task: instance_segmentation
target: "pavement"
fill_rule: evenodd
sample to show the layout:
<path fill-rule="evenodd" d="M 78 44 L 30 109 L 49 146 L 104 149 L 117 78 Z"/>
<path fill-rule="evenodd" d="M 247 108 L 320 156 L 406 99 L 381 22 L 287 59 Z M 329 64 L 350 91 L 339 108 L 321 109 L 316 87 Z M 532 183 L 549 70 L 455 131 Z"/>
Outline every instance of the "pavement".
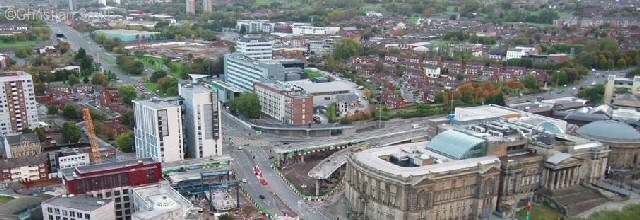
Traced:
<path fill-rule="evenodd" d="M 259 204 L 280 215 L 291 210 L 306 219 L 315 220 L 336 219 L 335 218 L 327 216 L 319 211 L 320 207 L 309 204 L 292 190 L 275 172 L 270 166 L 270 156 L 266 151 L 269 146 L 265 146 L 263 141 L 273 140 L 275 137 L 268 136 L 268 138 L 261 140 L 259 145 L 254 145 L 249 134 L 255 135 L 254 131 L 232 118 L 227 114 L 223 114 L 223 136 L 232 138 L 223 141 L 225 149 L 230 153 L 234 160 L 233 166 L 236 171 L 237 179 L 247 179 L 246 188 L 252 197 L 257 198 L 262 194 L 266 199 L 257 199 Z M 261 185 L 251 169 L 256 165 L 261 169 L 263 176 L 268 182 L 267 186 Z M 248 146 L 244 146 L 239 150 L 237 144 L 241 139 L 245 139 Z M 286 213 L 291 215 L 294 213 Z"/>
<path fill-rule="evenodd" d="M 591 209 L 583 212 L 579 214 L 575 217 L 583 218 L 587 218 L 593 214 L 600 211 L 611 210 L 620 210 L 629 205 L 640 204 L 640 195 L 637 190 L 632 190 L 627 186 L 621 188 L 616 183 L 616 185 L 601 181 L 597 183 L 597 186 L 601 187 L 610 191 L 619 193 L 624 195 L 628 195 L 629 199 L 625 201 L 612 201 L 602 204 Z"/>
<path fill-rule="evenodd" d="M 102 48 L 95 42 L 91 38 L 89 33 L 82 33 L 63 23 L 50 21 L 48 24 L 53 34 L 64 34 L 71 46 L 71 49 L 75 51 L 79 50 L 80 48 L 84 48 L 87 53 L 88 54 L 93 56 L 101 66 L 104 71 L 110 71 L 116 74 L 118 78 L 116 85 L 133 85 L 142 82 L 140 78 L 138 77 L 128 75 L 119 69 L 115 63 L 116 56 L 108 52 Z"/>

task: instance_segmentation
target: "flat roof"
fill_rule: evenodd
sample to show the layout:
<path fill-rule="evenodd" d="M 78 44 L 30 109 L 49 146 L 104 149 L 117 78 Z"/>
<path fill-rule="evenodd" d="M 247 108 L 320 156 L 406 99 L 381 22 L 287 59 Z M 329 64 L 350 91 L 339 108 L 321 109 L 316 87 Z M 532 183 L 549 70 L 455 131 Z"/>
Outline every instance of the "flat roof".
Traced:
<path fill-rule="evenodd" d="M 155 163 L 157 163 L 150 158 L 146 158 L 142 159 L 139 159 L 123 161 L 119 161 L 106 163 L 97 164 L 93 165 L 79 166 L 74 169 L 80 173 L 87 173 L 105 170 L 111 170 L 132 166 L 137 165 L 141 163 L 146 165 L 150 164 Z"/>
<path fill-rule="evenodd" d="M 228 162 L 233 161 L 233 157 L 232 159 L 229 155 L 220 155 L 216 156 L 213 156 L 205 158 L 195 158 L 169 162 L 163 162 L 162 165 L 163 169 L 168 169 L 172 168 L 185 166 L 200 165 L 217 162 Z"/>
<path fill-rule="evenodd" d="M 378 148 L 373 148 L 353 154 L 355 159 L 365 165 L 391 175 L 399 175 L 403 177 L 420 176 L 432 173 L 439 173 L 462 169 L 475 167 L 479 164 L 485 165 L 500 162 L 499 158 L 492 155 L 461 160 L 451 160 L 435 152 L 422 148 L 418 149 L 422 153 L 435 158 L 442 162 L 431 165 L 428 165 L 416 167 L 402 167 L 387 161 L 380 158 L 381 156 L 398 154 L 402 154 L 402 149 L 408 147 L 418 145 L 425 146 L 428 142 L 419 142 L 416 143 Z"/>
<path fill-rule="evenodd" d="M 516 117 L 522 116 L 523 112 L 519 110 L 515 109 L 509 108 L 493 105 L 482 105 L 484 106 L 470 107 L 459 107 L 455 108 L 455 116 L 454 120 L 459 121 L 468 121 L 488 119 L 494 118 L 505 117 L 510 118 L 515 116 Z"/>
<path fill-rule="evenodd" d="M 304 89 L 307 93 L 312 95 L 316 93 L 332 92 L 341 91 L 347 91 L 351 92 L 355 90 L 354 85 L 347 81 L 343 80 L 335 80 L 330 82 L 322 83 L 315 83 L 307 79 L 303 80 L 288 81 L 288 83 L 299 86 Z"/>
<path fill-rule="evenodd" d="M 178 107 L 178 106 L 172 103 L 165 100 L 160 99 L 157 99 L 153 100 L 134 100 L 135 103 L 138 103 L 148 108 L 158 110 L 170 108 Z"/>
<path fill-rule="evenodd" d="M 62 196 L 58 196 L 50 199 L 43 202 L 44 204 L 48 204 L 53 206 L 57 206 L 76 209 L 86 211 L 93 211 L 107 205 L 113 205 L 110 199 L 99 199 L 95 197 L 84 195 L 80 195 L 68 196 L 64 195 Z"/>

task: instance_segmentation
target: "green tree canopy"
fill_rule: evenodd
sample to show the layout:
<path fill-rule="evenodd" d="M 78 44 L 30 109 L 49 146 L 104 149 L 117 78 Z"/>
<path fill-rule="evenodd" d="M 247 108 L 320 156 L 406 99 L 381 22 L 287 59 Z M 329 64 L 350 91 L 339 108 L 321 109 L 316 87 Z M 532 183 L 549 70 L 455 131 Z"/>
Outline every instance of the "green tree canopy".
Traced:
<path fill-rule="evenodd" d="M 136 89 L 132 86 L 123 86 L 118 89 L 121 97 L 122 97 L 123 103 L 127 105 L 131 105 L 133 100 L 134 100 L 137 98 L 137 94 Z"/>
<path fill-rule="evenodd" d="M 135 138 L 133 132 L 128 132 L 126 133 L 121 135 L 116 138 L 115 145 L 122 151 L 126 153 L 130 153 L 134 152 L 134 148 Z"/>
<path fill-rule="evenodd" d="M 94 85 L 99 85 L 106 86 L 109 84 L 109 80 L 106 75 L 105 75 L 101 73 L 97 73 L 92 77 L 91 82 Z"/>
<path fill-rule="evenodd" d="M 63 109 L 63 113 L 62 113 L 65 118 L 72 119 L 78 119 L 80 118 L 80 114 L 77 110 L 74 104 L 66 104 L 64 108 Z"/>
<path fill-rule="evenodd" d="M 64 139 L 67 143 L 76 143 L 79 141 L 83 134 L 82 135 L 82 130 L 76 124 L 72 122 L 66 122 L 63 124 L 62 135 Z"/>
<path fill-rule="evenodd" d="M 359 56 L 363 54 L 364 54 L 364 49 L 362 45 L 358 42 L 353 40 L 347 39 L 341 39 L 336 45 L 333 52 L 333 57 L 338 60 L 346 60 L 351 57 L 354 56 Z"/>
<path fill-rule="evenodd" d="M 260 117 L 261 111 L 261 106 L 258 97 L 256 93 L 245 93 L 230 102 L 230 109 L 235 112 L 239 113 L 244 116 L 248 118 L 256 119 Z"/>

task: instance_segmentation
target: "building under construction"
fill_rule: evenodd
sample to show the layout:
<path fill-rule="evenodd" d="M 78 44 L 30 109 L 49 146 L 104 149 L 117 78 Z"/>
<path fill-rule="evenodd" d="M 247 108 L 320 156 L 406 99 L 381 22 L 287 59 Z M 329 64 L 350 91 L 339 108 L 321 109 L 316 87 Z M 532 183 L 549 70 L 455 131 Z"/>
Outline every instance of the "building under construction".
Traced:
<path fill-rule="evenodd" d="M 233 203 L 234 208 L 240 208 L 240 192 L 239 183 L 235 180 L 231 165 L 231 157 L 224 155 L 207 158 L 170 162 L 163 164 L 163 177 L 168 180 L 174 189 L 184 196 L 195 201 L 202 199 L 206 199 L 211 212 L 227 211 L 233 208 L 228 206 L 230 201 L 235 200 Z"/>

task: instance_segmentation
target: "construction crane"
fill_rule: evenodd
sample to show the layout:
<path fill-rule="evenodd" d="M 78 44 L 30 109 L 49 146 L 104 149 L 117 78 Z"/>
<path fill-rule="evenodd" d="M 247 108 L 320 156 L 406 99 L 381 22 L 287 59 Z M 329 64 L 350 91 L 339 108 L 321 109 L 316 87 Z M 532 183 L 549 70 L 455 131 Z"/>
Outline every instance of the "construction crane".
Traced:
<path fill-rule="evenodd" d="M 91 159 L 91 163 L 96 164 L 101 162 L 101 157 L 99 149 L 99 143 L 97 138 L 95 134 L 93 120 L 92 122 L 91 112 L 89 108 L 84 108 L 83 111 L 83 118 L 86 123 L 86 125 L 87 135 L 90 143 L 91 149 L 91 153 L 90 157 Z"/>

